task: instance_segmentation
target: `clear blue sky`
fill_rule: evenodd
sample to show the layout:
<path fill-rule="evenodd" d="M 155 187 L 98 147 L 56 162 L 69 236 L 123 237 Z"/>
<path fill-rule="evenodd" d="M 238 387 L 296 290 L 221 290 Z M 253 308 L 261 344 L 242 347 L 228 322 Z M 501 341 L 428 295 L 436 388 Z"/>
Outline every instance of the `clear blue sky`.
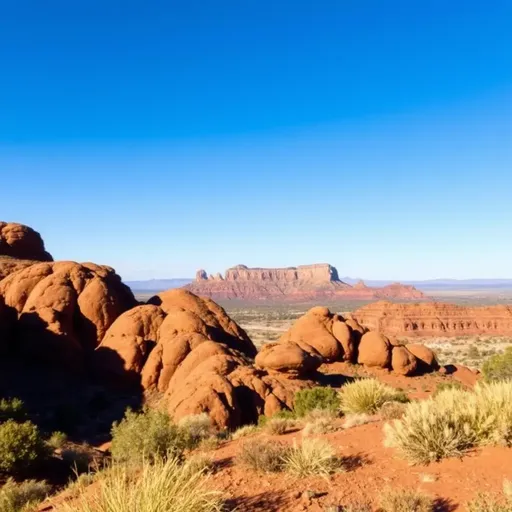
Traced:
<path fill-rule="evenodd" d="M 55 258 L 112 264 L 125 279 L 191 276 L 199 266 L 215 273 L 240 262 L 253 266 L 282 266 L 329 261 L 344 275 L 389 279 L 512 277 L 512 4 L 511 0 L 470 1 L 322 0 L 120 1 L 3 1 L 0 14 L 0 219 L 27 223 L 41 232 Z"/>

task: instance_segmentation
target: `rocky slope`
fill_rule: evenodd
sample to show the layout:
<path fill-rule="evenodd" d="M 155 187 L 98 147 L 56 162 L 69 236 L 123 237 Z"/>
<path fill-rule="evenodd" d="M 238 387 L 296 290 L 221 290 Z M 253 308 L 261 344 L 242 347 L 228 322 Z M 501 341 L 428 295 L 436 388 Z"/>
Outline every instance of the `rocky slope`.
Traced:
<path fill-rule="evenodd" d="M 357 321 L 368 328 L 382 332 L 389 335 L 416 336 L 452 336 L 483 334 L 506 335 L 512 335 L 512 307 L 501 305 L 482 307 L 468 307 L 445 303 L 398 304 L 385 301 L 380 301 L 365 306 L 355 311 L 353 315 Z"/>
<path fill-rule="evenodd" d="M 244 265 L 239 265 L 227 270 L 224 277 L 220 274 L 208 275 L 203 269 L 197 272 L 195 281 L 185 287 L 191 292 L 214 299 L 277 300 L 304 301 L 326 298 L 333 299 L 353 299 L 370 300 L 378 298 L 409 299 L 421 299 L 425 297 L 423 293 L 411 286 L 405 286 L 397 283 L 380 288 L 370 288 L 362 282 L 352 286 L 340 280 L 336 268 L 328 264 L 315 264 L 295 267 L 281 268 L 249 268 Z"/>

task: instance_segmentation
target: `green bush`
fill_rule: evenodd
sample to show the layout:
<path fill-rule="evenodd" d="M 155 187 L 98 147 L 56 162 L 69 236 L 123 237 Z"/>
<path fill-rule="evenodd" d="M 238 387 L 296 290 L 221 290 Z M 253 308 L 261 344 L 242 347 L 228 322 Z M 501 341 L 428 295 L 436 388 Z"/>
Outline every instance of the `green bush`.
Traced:
<path fill-rule="evenodd" d="M 332 411 L 334 413 L 340 410 L 340 399 L 337 391 L 329 387 L 312 387 L 314 388 L 300 390 L 295 394 L 294 407 L 294 411 L 297 417 L 304 417 L 309 412 L 316 409 Z"/>
<path fill-rule="evenodd" d="M 169 415 L 164 411 L 147 409 L 139 414 L 128 409 L 123 420 L 112 427 L 112 443 L 111 450 L 113 458 L 119 461 L 140 464 L 145 460 L 153 461 L 159 458 L 181 457 L 186 449 L 193 447 L 191 437 L 186 431 L 173 423 Z"/>
<path fill-rule="evenodd" d="M 508 380 L 512 379 L 512 347 L 508 347 L 504 353 L 495 355 L 486 360 L 483 364 L 482 368 L 482 372 L 486 381 L 491 382 L 495 381 Z"/>
<path fill-rule="evenodd" d="M 12 479 L 8 479 L 0 490 L 0 512 L 21 512 L 31 510 L 39 503 L 45 499 L 50 490 L 50 486 L 44 482 L 29 480 L 19 483 L 16 482 Z"/>
<path fill-rule="evenodd" d="M 17 421 L 24 421 L 26 418 L 26 414 L 23 401 L 17 398 L 10 399 L 0 399 L 0 422 L 6 421 L 10 419 Z"/>
<path fill-rule="evenodd" d="M 30 466 L 39 462 L 47 456 L 48 452 L 47 446 L 40 434 L 37 426 L 30 422 L 18 423 L 13 420 L 9 420 L 0 425 L 0 471 L 8 473 L 12 473 L 24 470 Z"/>

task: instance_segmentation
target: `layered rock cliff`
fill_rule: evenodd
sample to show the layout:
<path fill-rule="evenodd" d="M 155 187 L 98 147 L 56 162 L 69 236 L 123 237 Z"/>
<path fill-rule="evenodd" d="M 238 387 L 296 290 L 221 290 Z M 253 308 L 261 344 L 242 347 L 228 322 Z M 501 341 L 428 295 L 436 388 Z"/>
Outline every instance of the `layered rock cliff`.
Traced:
<path fill-rule="evenodd" d="M 353 287 L 340 280 L 336 268 L 328 264 L 314 264 L 295 267 L 279 268 L 249 268 L 244 265 L 238 265 L 227 270 L 223 278 L 222 274 L 209 275 L 203 270 L 198 271 L 194 282 L 185 287 L 196 294 L 216 299 L 270 300 L 309 300 L 327 298 L 333 299 L 337 298 L 370 300 L 378 298 L 419 299 L 425 298 L 423 293 L 410 286 L 404 286 L 397 283 L 381 288 L 370 288 L 361 282 Z"/>
<path fill-rule="evenodd" d="M 411 304 L 400 304 L 384 301 L 380 301 L 365 306 L 355 311 L 352 315 L 358 322 L 366 327 L 389 335 L 414 336 L 453 336 L 482 334 L 503 335 L 512 335 L 512 307 L 503 305 L 483 307 L 468 307 L 445 303 L 426 302 Z"/>

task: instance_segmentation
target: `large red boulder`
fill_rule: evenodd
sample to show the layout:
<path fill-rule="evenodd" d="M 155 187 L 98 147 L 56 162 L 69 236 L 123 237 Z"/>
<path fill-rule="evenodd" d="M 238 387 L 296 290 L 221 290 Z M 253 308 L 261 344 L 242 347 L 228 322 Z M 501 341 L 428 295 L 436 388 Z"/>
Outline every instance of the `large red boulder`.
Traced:
<path fill-rule="evenodd" d="M 405 346 L 393 346 L 392 350 L 392 354 L 391 365 L 394 372 L 398 374 L 407 376 L 412 375 L 417 371 L 418 365 L 418 361 L 416 357 L 410 352 L 409 352 Z"/>
<path fill-rule="evenodd" d="M 436 357 L 434 352 L 430 349 L 424 345 L 420 344 L 408 344 L 407 347 L 408 351 L 414 355 L 419 361 L 419 365 L 423 371 L 433 371 L 439 369 L 439 364 Z"/>
<path fill-rule="evenodd" d="M 16 259 L 42 261 L 53 261 L 52 257 L 45 249 L 44 243 L 39 233 L 27 226 L 16 223 L 12 223 L 0 222 L 0 256 L 8 256 Z"/>
<path fill-rule="evenodd" d="M 293 343 L 270 343 L 264 345 L 256 356 L 255 361 L 256 367 L 269 371 L 277 371 L 292 376 L 302 377 L 312 373 L 323 363 L 323 358 L 318 354 L 313 353 L 312 351 L 306 352 L 297 345 Z"/>
<path fill-rule="evenodd" d="M 351 328 L 347 326 L 343 318 L 340 315 L 332 314 L 327 307 L 314 307 L 296 321 L 292 326 L 280 339 L 280 343 L 293 343 L 297 345 L 307 352 L 311 352 L 311 347 L 328 362 L 345 360 L 350 361 L 354 358 L 356 347 Z"/>
<path fill-rule="evenodd" d="M 361 338 L 358 349 L 358 363 L 371 367 L 388 368 L 391 362 L 391 345 L 387 337 L 377 332 L 366 332 Z"/>
<path fill-rule="evenodd" d="M 82 367 L 85 352 L 90 352 L 99 344 L 108 329 L 119 315 L 136 304 L 135 298 L 112 268 L 89 263 L 56 262 L 54 263 L 38 263 L 9 275 L 0 282 L 0 294 L 4 299 L 6 305 L 16 312 L 18 319 L 16 329 L 15 349 L 23 355 L 59 364 L 62 368 L 77 369 Z"/>

